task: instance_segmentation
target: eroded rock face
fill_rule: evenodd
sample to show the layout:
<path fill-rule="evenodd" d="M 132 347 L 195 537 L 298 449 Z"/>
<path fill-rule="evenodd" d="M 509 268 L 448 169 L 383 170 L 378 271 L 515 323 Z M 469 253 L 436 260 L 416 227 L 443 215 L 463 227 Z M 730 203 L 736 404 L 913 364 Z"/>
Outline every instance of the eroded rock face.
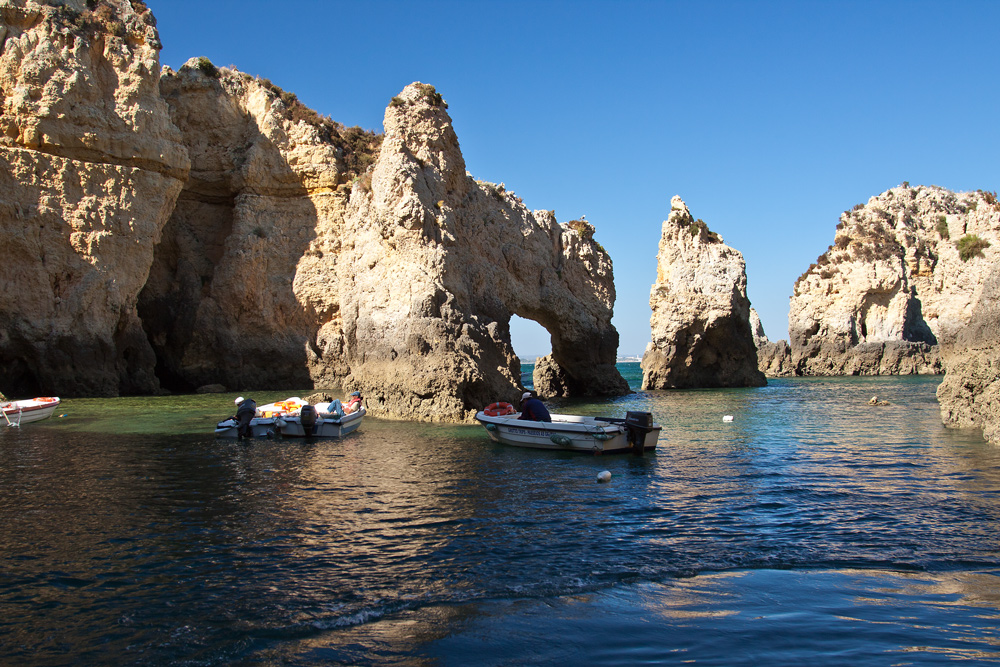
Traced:
<path fill-rule="evenodd" d="M 642 359 L 643 389 L 764 386 L 766 381 L 758 366 L 753 334 L 750 323 L 750 304 L 746 294 L 745 264 L 741 254 L 727 245 L 700 220 L 695 220 L 679 196 L 671 199 L 671 212 L 663 225 L 657 260 L 657 278 L 650 295 L 652 340 Z"/>
<path fill-rule="evenodd" d="M 510 344 L 509 320 L 513 313 L 540 322 L 552 335 L 552 360 L 564 382 L 558 387 L 535 387 L 542 395 L 628 393 L 628 386 L 615 367 L 618 336 L 610 321 L 615 297 L 611 262 L 606 252 L 593 240 L 593 227 L 581 221 L 559 226 L 551 212 L 531 211 L 503 186 L 473 180 L 467 173 L 457 138 L 441 97 L 431 86 L 417 83 L 409 85 L 385 110 L 385 140 L 370 180 L 364 179 L 353 188 L 339 263 L 341 303 L 346 359 L 351 371 L 346 383 L 362 390 L 374 412 L 387 416 L 428 420 L 469 420 L 482 407 L 499 399 L 515 403 L 520 391 L 519 363 Z"/>
<path fill-rule="evenodd" d="M 3 95 L 0 144 L 0 283 L 17 290 L 18 298 L 0 301 L 0 364 L 4 369 L 4 388 L 13 395 L 112 396 L 122 393 L 152 393 L 158 391 L 153 352 L 142 330 L 136 310 L 136 297 L 146 280 L 156 244 L 188 171 L 187 153 L 159 95 L 158 37 L 148 10 L 140 14 L 125 0 L 112 0 L 91 11 L 84 2 L 0 2 L 0 91 Z"/>
<path fill-rule="evenodd" d="M 943 381 L 937 391 L 943 422 L 950 427 L 980 429 L 988 440 L 1000 445 L 1000 268 L 994 265 L 989 276 L 984 282 L 981 293 L 968 324 L 949 339 L 942 343 L 942 359 L 947 370 Z"/>
<path fill-rule="evenodd" d="M 996 261 L 1000 228 L 1000 207 L 991 193 L 954 193 L 938 187 L 895 187 L 842 215 L 834 243 L 796 283 L 790 307 L 790 341 L 797 374 L 814 375 L 937 373 L 942 371 L 937 345 L 965 326 L 980 295 L 987 272 Z M 963 260 L 957 244 L 980 249 Z"/>
<path fill-rule="evenodd" d="M 185 390 L 215 381 L 233 389 L 328 386 L 345 373 L 336 264 L 344 225 L 353 155 L 343 149 L 343 127 L 309 113 L 295 99 L 267 82 L 227 68 L 219 69 L 204 59 L 191 59 L 177 73 L 165 68 L 160 84 L 173 121 L 180 129 L 192 159 L 191 171 L 158 249 L 149 281 L 141 296 L 139 310 L 159 360 L 158 372 L 170 389 Z"/>
<path fill-rule="evenodd" d="M 750 323 L 754 344 L 757 350 L 758 368 L 766 377 L 784 377 L 794 375 L 794 371 L 791 362 L 791 354 L 790 349 L 786 341 L 782 340 L 771 342 L 766 335 L 757 312 L 751 306 L 750 313 Z"/>

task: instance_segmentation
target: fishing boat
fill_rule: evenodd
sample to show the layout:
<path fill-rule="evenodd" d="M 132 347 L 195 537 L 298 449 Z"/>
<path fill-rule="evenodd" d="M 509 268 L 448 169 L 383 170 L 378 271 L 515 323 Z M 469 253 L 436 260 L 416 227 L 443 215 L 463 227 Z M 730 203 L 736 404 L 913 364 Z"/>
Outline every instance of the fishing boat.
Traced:
<path fill-rule="evenodd" d="M 477 413 L 476 418 L 484 427 L 492 440 L 505 445 L 528 448 L 605 454 L 630 452 L 639 455 L 656 449 L 661 426 L 652 422 L 652 414 L 643 412 L 627 412 L 626 418 L 596 417 L 559 414 L 551 414 L 551 422 L 519 420 L 520 413 L 502 409 L 498 410 L 492 407 Z"/>
<path fill-rule="evenodd" d="M 60 399 L 56 397 L 38 397 L 36 398 L 4 402 L 0 402 L 0 409 L 8 426 L 17 426 L 49 418 L 60 404 Z"/>
<path fill-rule="evenodd" d="M 359 400 L 351 412 L 347 412 L 339 401 L 323 402 L 311 405 L 299 397 L 292 397 L 285 400 L 259 406 L 256 411 L 256 416 L 250 421 L 251 437 L 258 438 L 286 437 L 339 438 L 358 429 L 367 411 Z M 216 437 L 225 438 L 238 438 L 238 423 L 235 417 L 231 417 L 218 423 L 215 430 Z"/>

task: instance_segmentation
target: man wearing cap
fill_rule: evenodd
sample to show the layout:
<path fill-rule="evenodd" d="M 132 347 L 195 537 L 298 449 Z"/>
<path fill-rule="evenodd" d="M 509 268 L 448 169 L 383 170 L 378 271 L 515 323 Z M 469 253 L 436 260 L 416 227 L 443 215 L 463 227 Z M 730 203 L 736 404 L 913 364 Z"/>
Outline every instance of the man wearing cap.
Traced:
<path fill-rule="evenodd" d="M 549 412 L 542 402 L 536 397 L 533 397 L 530 392 L 526 392 L 522 395 L 521 402 L 521 413 L 518 419 L 536 421 L 551 422 L 551 417 Z"/>
<path fill-rule="evenodd" d="M 252 399 L 246 399 L 241 396 L 234 400 L 237 406 L 236 421 L 237 419 L 237 434 L 239 438 L 250 437 L 252 434 L 250 423 L 256 414 L 256 402 Z"/>

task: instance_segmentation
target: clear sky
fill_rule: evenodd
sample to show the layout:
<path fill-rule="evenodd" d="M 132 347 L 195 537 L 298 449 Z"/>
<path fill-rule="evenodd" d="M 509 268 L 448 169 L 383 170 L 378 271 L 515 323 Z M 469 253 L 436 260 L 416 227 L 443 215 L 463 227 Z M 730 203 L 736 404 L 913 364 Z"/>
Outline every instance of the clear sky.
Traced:
<path fill-rule="evenodd" d="M 648 297 L 656 272 L 657 243 L 674 194 L 746 258 L 749 296 L 772 340 L 787 337 L 789 299 L 795 279 L 831 244 L 840 213 L 904 181 L 961 191 L 1000 188 L 1000 1 L 809 2 L 491 1 L 146 0 L 159 21 L 161 64 L 176 68 L 195 55 L 269 79 L 316 110 L 346 125 L 381 131 L 384 110 L 392 97 L 413 80 L 433 84 L 448 102 L 468 169 L 477 179 L 504 183 L 532 209 L 554 209 L 560 223 L 585 215 L 614 262 L 617 299 L 613 321 L 621 336 L 620 355 L 640 355 L 650 338 Z M 514 350 L 523 356 L 549 352 L 549 336 L 534 322 L 514 322 Z"/>

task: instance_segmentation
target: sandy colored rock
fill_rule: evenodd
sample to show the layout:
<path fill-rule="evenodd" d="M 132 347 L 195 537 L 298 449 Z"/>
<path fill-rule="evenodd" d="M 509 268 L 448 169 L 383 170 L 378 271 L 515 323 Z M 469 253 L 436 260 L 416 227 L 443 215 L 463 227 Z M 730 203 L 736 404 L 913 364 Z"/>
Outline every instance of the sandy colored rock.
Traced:
<path fill-rule="evenodd" d="M 113 396 L 122 393 L 158 392 L 154 354 L 142 330 L 136 310 L 136 297 L 146 280 L 156 244 L 188 171 L 189 159 L 158 92 L 158 38 L 150 12 L 137 13 L 128 1 L 112 1 L 91 12 L 83 2 L 43 3 L 0 1 L 0 90 L 3 94 L 0 142 L 0 283 L 16 290 L 19 298 L 0 301 L 0 363 L 4 368 L 3 385 L 12 394 L 57 394 L 63 396 Z"/>
<path fill-rule="evenodd" d="M 535 387 L 541 394 L 627 394 L 628 386 L 615 367 L 618 336 L 610 322 L 615 295 L 610 257 L 593 238 L 594 228 L 583 220 L 560 225 L 551 212 L 529 211 L 520 199 L 500 185 L 477 181 L 468 174 L 444 100 L 430 85 L 416 83 L 406 87 L 387 108 L 384 123 L 386 137 L 370 179 L 361 179 L 352 192 L 340 262 L 340 287 L 346 359 L 352 370 L 346 384 L 362 390 L 373 413 L 399 418 L 430 420 L 467 420 L 486 405 L 499 400 L 515 403 L 520 391 L 519 363 L 510 344 L 509 320 L 515 314 L 540 322 L 552 335 L 552 361 L 565 379 L 560 387 Z"/>
<path fill-rule="evenodd" d="M 695 219 L 679 196 L 673 196 L 669 216 L 663 223 L 657 258 L 657 277 L 650 294 L 652 342 L 648 345 L 641 364 L 643 371 L 643 389 L 764 386 L 767 381 L 758 368 L 757 354 L 750 322 L 750 303 L 747 297 L 745 264 L 741 254 L 729 246 L 702 221 Z"/>
<path fill-rule="evenodd" d="M 935 186 L 912 188 L 906 185 L 889 190 L 843 214 L 832 246 L 797 280 L 790 306 L 790 341 L 796 374 L 813 375 L 941 373 L 938 345 L 962 329 L 969 320 L 989 269 L 995 264 L 1000 245 L 1000 209 L 993 194 L 981 192 L 955 193 Z M 979 254 L 962 259 L 957 245 L 977 238 L 983 240 Z"/>
<path fill-rule="evenodd" d="M 345 183 L 357 174 L 350 168 L 358 156 L 343 147 L 343 135 L 353 131 L 316 115 L 269 82 L 194 57 L 177 72 L 164 68 L 160 89 L 193 160 L 190 175 L 162 237 L 149 280 L 139 299 L 139 312 L 158 357 L 163 383 L 176 390 L 216 381 L 238 390 L 266 387 L 303 388 L 332 385 L 345 374 L 337 266 L 349 188 Z M 376 151 L 378 137 L 369 132 L 365 138 Z"/>
<path fill-rule="evenodd" d="M 949 426 L 959 428 L 974 428 L 982 431 L 984 438 L 1000 445 L 1000 268 L 994 265 L 986 281 L 968 324 L 942 344 L 942 356 L 947 372 L 937 391 L 943 422 Z"/>

